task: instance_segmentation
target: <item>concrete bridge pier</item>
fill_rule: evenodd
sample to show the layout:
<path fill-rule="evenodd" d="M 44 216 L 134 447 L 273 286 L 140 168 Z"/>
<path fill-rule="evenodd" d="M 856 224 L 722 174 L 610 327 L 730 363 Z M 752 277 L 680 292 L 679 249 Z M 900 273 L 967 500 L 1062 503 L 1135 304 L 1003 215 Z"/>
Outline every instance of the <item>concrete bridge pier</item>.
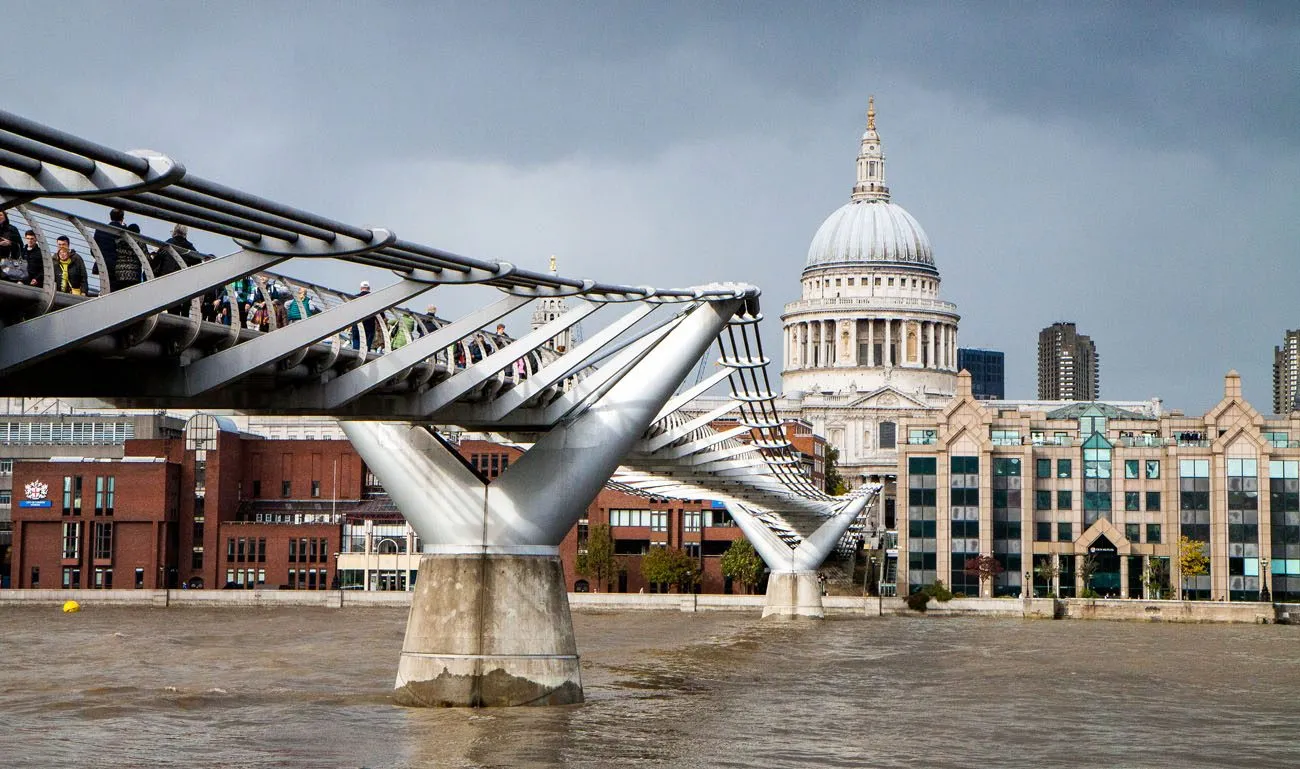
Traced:
<path fill-rule="evenodd" d="M 425 554 L 421 560 L 396 679 L 394 699 L 398 704 L 413 707 L 553 705 L 583 702 L 580 665 L 559 555 L 477 554 Z"/>
<path fill-rule="evenodd" d="M 878 490 L 867 492 L 855 498 L 847 500 L 811 533 L 793 547 L 762 522 L 760 513 L 739 502 L 729 501 L 725 504 L 731 515 L 770 570 L 762 618 L 775 617 L 781 619 L 823 619 L 825 614 L 821 585 L 816 570 L 825 560 L 852 522 L 877 495 Z"/>
<path fill-rule="evenodd" d="M 651 345 L 633 345 L 605 364 L 622 374 L 604 393 L 548 432 L 492 482 L 481 476 L 436 432 L 407 423 L 341 422 L 349 439 L 423 541 L 423 551 L 395 685 L 395 701 L 407 706 L 492 706 L 569 704 L 583 701 L 579 660 L 557 546 L 606 483 L 634 442 L 640 438 L 692 368 L 744 301 L 736 298 L 699 304 Z"/>
<path fill-rule="evenodd" d="M 798 571 L 772 572 L 769 577 L 762 617 L 821 619 L 825 616 L 821 587 L 816 570 L 810 571 Z"/>

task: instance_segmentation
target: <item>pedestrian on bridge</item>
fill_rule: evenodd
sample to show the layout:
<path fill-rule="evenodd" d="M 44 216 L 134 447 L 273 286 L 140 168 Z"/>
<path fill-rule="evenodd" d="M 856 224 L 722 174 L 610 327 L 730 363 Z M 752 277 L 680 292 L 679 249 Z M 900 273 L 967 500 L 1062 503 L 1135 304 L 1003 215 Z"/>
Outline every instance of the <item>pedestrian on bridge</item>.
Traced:
<path fill-rule="evenodd" d="M 27 264 L 27 280 L 29 285 L 36 286 L 42 285 L 44 281 L 44 254 L 38 243 L 37 235 L 34 230 L 28 230 L 24 236 L 24 245 L 22 252 Z"/>
<path fill-rule="evenodd" d="M 96 230 L 93 237 L 94 244 L 98 249 L 107 269 L 107 278 L 113 275 L 115 269 L 117 254 L 117 241 L 124 228 L 124 210 L 115 208 L 110 211 L 110 227 Z M 94 270 L 98 274 L 98 263 Z"/>
<path fill-rule="evenodd" d="M 17 229 L 9 220 L 7 211 L 0 209 L 0 260 L 16 260 L 21 258 L 21 247 L 22 239 Z"/>
<path fill-rule="evenodd" d="M 390 330 L 391 349 L 396 350 L 409 344 L 415 337 L 415 321 L 413 316 L 403 313 L 392 324 Z"/>
<path fill-rule="evenodd" d="M 376 316 L 372 315 L 362 320 L 360 324 L 351 327 L 351 345 L 354 350 L 360 349 L 362 336 L 364 335 L 367 350 L 375 350 L 377 346 L 382 346 L 382 342 L 377 338 L 378 326 Z M 368 295 L 371 289 L 369 281 L 362 281 L 359 286 L 358 298 Z"/>
<path fill-rule="evenodd" d="M 85 267 L 81 257 L 76 251 L 71 249 L 69 238 L 61 234 L 56 240 L 58 250 L 54 264 L 56 275 L 58 291 L 84 296 L 87 292 L 87 279 Z"/>
<path fill-rule="evenodd" d="M 142 276 L 142 263 L 133 244 L 130 233 L 140 234 L 139 224 L 133 223 L 127 227 L 128 232 L 124 232 L 117 240 L 115 244 L 116 256 L 114 264 L 109 270 L 111 290 L 120 290 L 140 283 Z M 142 252 L 148 255 L 148 249 L 142 245 L 138 245 Z"/>
<path fill-rule="evenodd" d="M 288 322 L 292 322 L 304 319 L 312 315 L 319 313 L 319 309 L 314 307 L 305 287 L 299 287 L 294 299 L 286 300 L 286 313 Z"/>

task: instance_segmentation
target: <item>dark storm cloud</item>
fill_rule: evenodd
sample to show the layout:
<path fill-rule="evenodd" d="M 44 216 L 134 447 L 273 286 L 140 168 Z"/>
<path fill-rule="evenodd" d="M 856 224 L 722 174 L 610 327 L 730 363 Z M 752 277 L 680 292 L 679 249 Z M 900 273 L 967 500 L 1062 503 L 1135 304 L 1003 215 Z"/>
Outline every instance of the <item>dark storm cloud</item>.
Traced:
<path fill-rule="evenodd" d="M 565 269 L 615 281 L 669 285 L 730 278 L 764 287 L 770 346 L 779 343 L 778 307 L 793 298 L 808 242 L 822 217 L 846 201 L 867 93 L 877 94 L 894 198 L 918 217 L 934 241 L 946 296 L 960 304 L 963 343 L 1006 349 L 1012 396 L 1033 395 L 1035 332 L 1055 320 L 1076 320 L 1102 349 L 1103 394 L 1120 399 L 1162 395 L 1175 404 L 1201 409 L 1217 398 L 1221 373 L 1238 367 L 1254 405 L 1268 411 L 1270 346 L 1299 324 L 1295 308 L 1300 158 L 1300 14 L 1291 3 L 1229 4 L 1119 3 L 258 3 L 40 3 L 8 6 L 9 43 L 0 59 L 5 108 L 119 147 L 147 146 L 168 152 L 202 175 L 356 222 L 390 225 L 404 237 L 538 267 L 558 251 Z"/>

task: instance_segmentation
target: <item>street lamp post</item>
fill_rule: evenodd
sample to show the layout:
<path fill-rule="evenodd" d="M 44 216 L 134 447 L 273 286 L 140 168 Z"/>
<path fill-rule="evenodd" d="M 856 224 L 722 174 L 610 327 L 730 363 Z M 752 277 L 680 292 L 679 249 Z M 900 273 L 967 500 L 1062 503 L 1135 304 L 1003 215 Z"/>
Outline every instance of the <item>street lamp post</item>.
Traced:
<path fill-rule="evenodd" d="M 1268 585 L 1268 564 L 1269 562 L 1267 558 L 1260 558 L 1260 568 L 1261 588 L 1258 599 L 1262 602 L 1271 602 L 1271 597 Z"/>

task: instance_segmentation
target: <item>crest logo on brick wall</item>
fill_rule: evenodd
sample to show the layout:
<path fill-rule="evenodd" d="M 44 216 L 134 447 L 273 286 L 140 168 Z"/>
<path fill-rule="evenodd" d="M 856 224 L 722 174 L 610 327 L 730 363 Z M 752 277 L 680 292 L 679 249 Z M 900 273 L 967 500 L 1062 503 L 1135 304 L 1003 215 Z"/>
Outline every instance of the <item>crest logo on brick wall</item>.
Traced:
<path fill-rule="evenodd" d="M 27 483 L 24 487 L 26 499 L 31 500 L 43 500 L 47 498 L 48 494 L 48 485 L 38 480 Z"/>

